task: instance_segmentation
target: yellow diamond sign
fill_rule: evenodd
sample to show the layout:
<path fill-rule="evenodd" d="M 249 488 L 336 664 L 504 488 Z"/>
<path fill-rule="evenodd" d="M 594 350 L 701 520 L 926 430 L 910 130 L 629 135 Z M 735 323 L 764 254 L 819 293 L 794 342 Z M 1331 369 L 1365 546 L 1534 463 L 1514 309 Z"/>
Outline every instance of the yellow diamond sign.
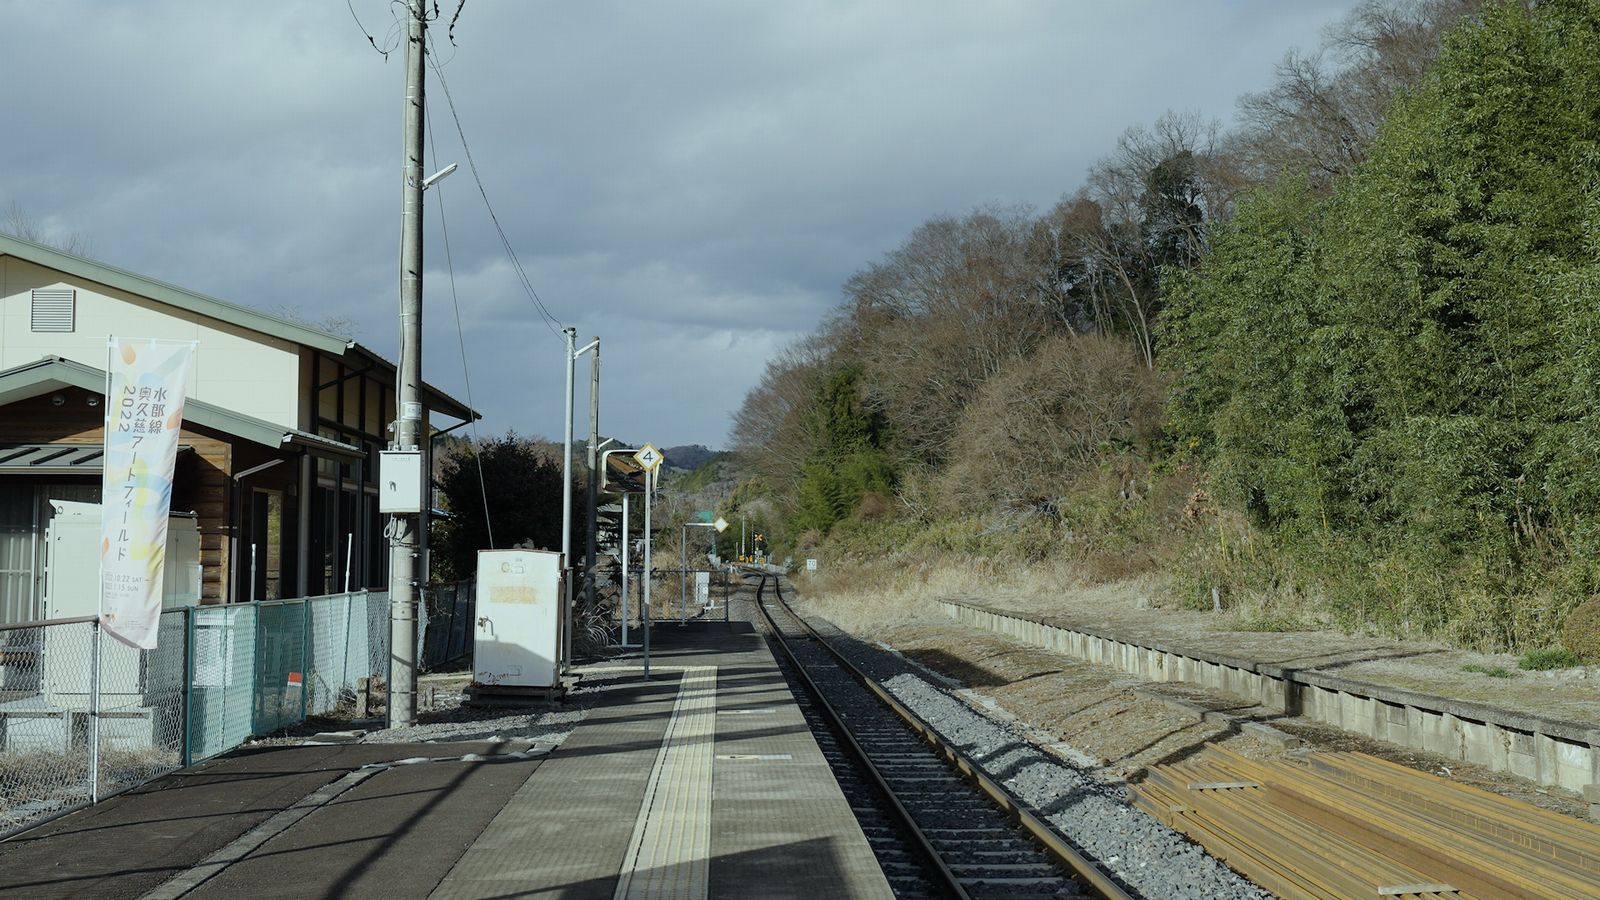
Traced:
<path fill-rule="evenodd" d="M 647 471 L 652 472 L 664 462 L 664 457 L 659 450 L 649 443 L 647 443 L 634 454 L 634 459 Z"/>

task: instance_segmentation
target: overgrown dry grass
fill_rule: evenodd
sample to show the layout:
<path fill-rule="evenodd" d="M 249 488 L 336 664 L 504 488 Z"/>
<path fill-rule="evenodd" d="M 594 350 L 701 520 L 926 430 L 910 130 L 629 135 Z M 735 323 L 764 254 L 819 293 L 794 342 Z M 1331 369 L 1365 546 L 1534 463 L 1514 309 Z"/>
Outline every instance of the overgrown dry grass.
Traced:
<path fill-rule="evenodd" d="M 1047 616 L 1068 616 L 1087 624 L 1100 620 L 1116 620 L 1135 611 L 1194 609 L 1185 592 L 1191 588 L 1168 572 L 1130 565 L 1133 575 L 1109 577 L 1105 566 L 1076 559 L 1049 558 L 1030 561 L 964 553 L 921 555 L 898 553 L 876 558 L 844 557 L 824 564 L 816 575 L 797 574 L 793 580 L 806 602 L 837 625 L 861 637 L 874 638 L 887 627 L 917 620 L 945 621 L 936 604 L 941 600 L 969 600 L 1000 608 Z M 1233 591 L 1224 598 L 1225 609 L 1213 622 L 1222 630 L 1253 631 L 1309 631 L 1333 626 L 1315 605 L 1296 605 L 1293 598 L 1266 590 Z"/>
<path fill-rule="evenodd" d="M 834 623 L 859 636 L 871 638 L 886 627 L 922 619 L 946 622 L 936 605 L 941 599 L 972 600 L 1019 611 L 1051 614 L 1092 612 L 1098 609 L 1142 609 L 1155 607 L 1167 591 L 1167 578 L 1151 574 L 1110 582 L 1089 581 L 1078 565 L 1060 561 L 1046 561 L 1024 565 L 995 565 L 993 560 L 965 558 L 928 559 L 919 565 L 849 562 L 819 572 L 813 576 L 798 576 L 793 580 L 807 603 Z"/>

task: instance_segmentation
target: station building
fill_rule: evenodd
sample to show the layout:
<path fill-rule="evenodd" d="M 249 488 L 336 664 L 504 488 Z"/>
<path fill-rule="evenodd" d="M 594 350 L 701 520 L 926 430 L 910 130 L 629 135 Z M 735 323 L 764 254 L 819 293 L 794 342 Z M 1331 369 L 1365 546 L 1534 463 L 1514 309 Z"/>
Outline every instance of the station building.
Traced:
<path fill-rule="evenodd" d="M 0 625 L 50 617 L 46 604 L 52 553 L 47 536 L 59 501 L 99 502 L 108 337 L 197 340 L 175 474 L 172 511 L 199 532 L 192 574 L 184 602 L 217 603 L 313 596 L 345 589 L 386 588 L 387 553 L 377 501 L 378 452 L 387 446 L 395 413 L 395 364 L 350 339 L 17 238 L 0 235 Z M 424 435 L 478 416 L 466 405 L 431 387 L 424 387 Z M 57 549 L 57 565 L 76 559 Z"/>

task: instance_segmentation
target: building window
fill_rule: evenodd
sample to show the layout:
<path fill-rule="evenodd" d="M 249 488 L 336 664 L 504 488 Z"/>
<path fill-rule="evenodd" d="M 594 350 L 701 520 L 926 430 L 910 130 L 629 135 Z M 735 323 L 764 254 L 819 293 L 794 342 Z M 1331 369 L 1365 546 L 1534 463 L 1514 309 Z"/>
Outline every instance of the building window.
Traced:
<path fill-rule="evenodd" d="M 252 600 L 276 600 L 284 597 L 284 560 L 285 556 L 284 525 L 284 496 L 281 491 L 258 489 L 252 493 L 250 558 L 245 562 L 250 567 L 251 589 L 248 595 Z"/>
<path fill-rule="evenodd" d="M 70 333 L 74 331 L 75 301 L 75 290 L 70 288 L 48 288 L 31 290 L 31 331 L 38 333 Z"/>

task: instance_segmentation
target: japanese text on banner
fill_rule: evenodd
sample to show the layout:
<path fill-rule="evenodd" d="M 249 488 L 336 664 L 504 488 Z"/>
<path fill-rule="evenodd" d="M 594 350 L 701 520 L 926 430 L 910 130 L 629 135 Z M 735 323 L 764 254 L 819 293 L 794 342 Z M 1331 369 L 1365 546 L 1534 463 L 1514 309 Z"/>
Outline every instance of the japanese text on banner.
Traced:
<path fill-rule="evenodd" d="M 195 342 L 113 338 L 109 346 L 102 496 L 101 591 L 101 621 L 106 633 L 137 648 L 154 649 L 159 627 L 168 522 L 176 455 Z"/>

